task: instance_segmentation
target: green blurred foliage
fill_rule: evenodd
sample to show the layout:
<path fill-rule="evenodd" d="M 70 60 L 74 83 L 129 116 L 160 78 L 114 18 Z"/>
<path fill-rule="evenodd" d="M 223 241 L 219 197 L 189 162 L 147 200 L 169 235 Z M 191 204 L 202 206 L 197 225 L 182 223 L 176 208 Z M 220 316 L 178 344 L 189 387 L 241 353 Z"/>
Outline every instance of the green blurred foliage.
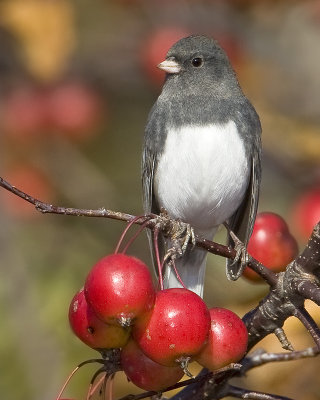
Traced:
<path fill-rule="evenodd" d="M 55 204 L 83 208 L 103 207 L 135 214 L 142 214 L 140 174 L 140 162 L 143 131 L 148 112 L 161 87 L 145 72 L 144 64 L 149 63 L 148 44 L 156 31 L 174 27 L 215 36 L 225 42 L 244 91 L 256 107 L 263 125 L 264 167 L 260 210 L 279 212 L 293 228 L 290 210 L 296 196 L 308 186 L 319 184 L 320 130 L 319 121 L 320 85 L 318 44 L 320 37 L 320 7 L 318 1 L 250 1 L 178 0 L 174 2 L 155 0 L 57 0 L 55 11 L 42 9 L 45 0 L 1 1 L 2 17 L 0 21 L 0 155 L 1 176 L 8 177 L 13 166 L 20 165 L 23 169 L 31 165 L 45 175 L 53 194 L 47 200 Z M 78 218 L 30 213 L 21 215 L 1 196 L 0 201 L 0 268 L 2 278 L 0 284 L 0 306 L 2 321 L 0 335 L 0 393 L 5 400 L 53 399 L 70 370 L 81 361 L 97 355 L 72 336 L 68 325 L 67 314 L 70 300 L 83 283 L 89 268 L 103 255 L 112 252 L 124 227 L 122 222 L 100 219 Z M 10 136 L 3 127 L 5 104 L 10 93 L 26 86 L 46 91 L 58 84 L 75 80 L 90 87 L 103 101 L 102 122 L 82 139 L 60 132 L 48 125 L 38 136 Z M 234 283 L 227 282 L 224 272 L 224 260 L 210 256 L 204 297 L 208 305 L 228 307 L 242 315 L 268 291 L 264 285 L 252 285 L 244 280 Z M 248 382 L 260 390 L 272 390 L 280 394 L 307 400 L 317 400 L 320 389 L 313 367 L 315 360 L 281 366 L 285 374 L 277 372 L 278 379 L 269 371 L 270 380 L 260 376 Z M 94 367 L 87 367 L 71 383 L 65 394 L 83 399 Z M 150 264 L 150 258 L 146 238 L 143 233 L 129 250 Z M 40 14 L 46 19 L 51 12 L 60 18 L 60 25 L 38 26 Z M 135 390 L 120 375 L 115 392 L 123 395 Z M 293 326 L 293 333 L 298 349 L 306 332 Z M 225 233 L 221 230 L 216 240 L 223 242 Z M 267 345 L 279 351 L 279 345 L 274 341 Z M 23 7 L 28 11 L 22 18 L 19 13 Z M 311 388 L 305 395 L 305 385 Z M 38 40 L 42 33 L 46 40 Z M 50 52 L 57 56 L 48 58 Z"/>

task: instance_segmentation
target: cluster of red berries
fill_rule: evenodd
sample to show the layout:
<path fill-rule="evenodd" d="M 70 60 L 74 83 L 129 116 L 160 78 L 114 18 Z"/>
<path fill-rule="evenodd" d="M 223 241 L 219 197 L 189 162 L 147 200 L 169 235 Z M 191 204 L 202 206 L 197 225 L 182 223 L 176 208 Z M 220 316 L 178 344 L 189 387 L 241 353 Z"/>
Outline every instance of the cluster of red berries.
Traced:
<path fill-rule="evenodd" d="M 248 336 L 246 327 L 241 319 L 231 311 L 223 308 L 213 308 L 209 310 L 203 300 L 196 294 L 184 288 L 175 288 L 156 291 L 148 267 L 139 259 L 123 254 L 112 254 L 103 258 L 94 265 L 87 277 L 84 287 L 72 299 L 69 311 L 69 319 L 73 332 L 87 345 L 99 351 L 115 348 L 121 348 L 121 366 L 127 376 L 134 384 L 143 389 L 159 391 L 178 382 L 184 374 L 184 367 L 190 361 L 194 361 L 211 370 L 216 370 L 241 359 L 246 352 Z"/>

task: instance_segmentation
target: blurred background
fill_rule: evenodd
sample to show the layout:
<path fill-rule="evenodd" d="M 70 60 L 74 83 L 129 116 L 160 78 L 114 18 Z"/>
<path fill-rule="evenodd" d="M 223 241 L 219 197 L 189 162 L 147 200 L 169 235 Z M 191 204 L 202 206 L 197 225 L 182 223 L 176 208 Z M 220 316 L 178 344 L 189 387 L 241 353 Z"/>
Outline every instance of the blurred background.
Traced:
<path fill-rule="evenodd" d="M 272 211 L 283 215 L 302 249 L 314 224 L 320 215 L 320 50 L 320 1 L 185 0 L 0 0 L 0 175 L 16 186 L 42 200 L 58 205 L 87 208 L 103 207 L 141 215 L 140 159 L 143 131 L 148 113 L 161 88 L 164 76 L 156 67 L 175 40 L 192 33 L 200 33 L 215 37 L 227 51 L 242 87 L 260 115 L 263 129 L 263 178 L 260 211 Z M 67 375 L 78 363 L 97 355 L 71 334 L 67 317 L 69 304 L 75 292 L 82 286 L 88 270 L 101 257 L 112 252 L 125 225 L 117 221 L 38 214 L 29 204 L 0 189 L 0 305 L 1 315 L 0 346 L 0 394 L 5 400 L 53 400 Z M 241 385 L 305 400 L 320 400 L 320 386 L 318 375 L 319 359 L 267 365 L 250 372 Z M 210 255 L 205 292 L 205 299 L 209 306 L 226 306 L 242 316 L 262 298 L 267 290 L 266 286 L 242 279 L 235 283 L 227 282 L 224 272 L 224 260 Z M 83 399 L 94 368 L 86 366 L 73 380 L 66 391 L 68 397 Z M 313 344 L 309 335 L 297 321 L 290 319 L 285 325 L 289 338 L 297 350 Z M 151 263 L 146 238 L 142 233 L 129 252 Z M 116 380 L 116 396 L 138 391 L 119 374 Z M 259 344 L 270 351 L 280 351 L 280 344 L 271 336 Z M 318 310 L 310 303 L 307 308 L 317 318 Z M 222 230 L 217 240 L 225 241 Z"/>

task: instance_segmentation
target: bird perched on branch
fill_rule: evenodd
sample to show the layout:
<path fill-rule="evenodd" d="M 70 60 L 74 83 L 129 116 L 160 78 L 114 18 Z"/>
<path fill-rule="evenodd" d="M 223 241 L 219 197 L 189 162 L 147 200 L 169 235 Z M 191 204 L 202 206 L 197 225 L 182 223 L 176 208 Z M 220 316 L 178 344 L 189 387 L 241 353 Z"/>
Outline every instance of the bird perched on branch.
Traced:
<path fill-rule="evenodd" d="M 206 37 L 193 35 L 182 39 L 172 46 L 165 60 L 157 66 L 166 72 L 166 79 L 161 93 L 150 112 L 145 130 L 142 169 L 144 208 L 146 213 L 159 213 L 163 207 L 170 217 L 189 223 L 197 234 L 211 241 L 220 224 L 228 224 L 228 244 L 234 244 L 230 234 L 231 230 L 246 246 L 252 231 L 257 210 L 261 173 L 260 155 L 261 151 L 261 130 L 259 118 L 255 110 L 242 91 L 227 56 L 216 41 Z M 202 297 L 203 290 L 206 260 L 206 251 L 188 246 L 183 255 L 176 260 L 176 268 L 185 286 Z M 227 277 L 231 280 L 236 280 L 241 274 L 244 267 L 243 261 L 239 259 L 235 262 L 227 260 Z M 164 287 L 182 287 L 173 268 L 167 268 L 164 277 Z M 172 245 L 169 239 L 161 237 L 159 248 L 162 257 Z M 154 247 L 154 240 L 149 241 Z"/>

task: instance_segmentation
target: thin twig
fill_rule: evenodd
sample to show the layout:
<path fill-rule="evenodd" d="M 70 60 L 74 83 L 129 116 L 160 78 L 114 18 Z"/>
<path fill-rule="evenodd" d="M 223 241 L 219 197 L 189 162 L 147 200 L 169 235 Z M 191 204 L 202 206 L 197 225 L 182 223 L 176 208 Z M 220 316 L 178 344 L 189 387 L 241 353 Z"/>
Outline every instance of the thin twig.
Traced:
<path fill-rule="evenodd" d="M 185 380 L 169 387 L 162 391 L 161 392 L 162 393 L 172 390 L 187 386 L 193 383 L 200 382 L 205 382 L 207 379 L 212 378 L 213 374 L 214 373 L 210 372 L 206 374 L 198 377 Z M 119 400 L 139 400 L 157 395 L 159 392 L 153 391 L 147 391 L 149 392 L 144 392 L 140 394 L 134 395 L 130 394 L 120 398 Z"/>
<path fill-rule="evenodd" d="M 244 358 L 242 362 L 243 367 L 240 374 L 245 374 L 249 370 L 256 367 L 269 363 L 274 362 L 283 362 L 302 359 L 303 358 L 309 358 L 317 356 L 320 352 L 317 347 L 310 347 L 306 349 L 299 351 L 294 351 L 286 353 L 282 352 L 283 353 L 266 353 L 263 349 L 259 349 L 255 351 L 251 354 Z"/>
<path fill-rule="evenodd" d="M 306 279 L 302 281 L 301 278 L 295 282 L 292 282 L 292 287 L 295 289 L 296 293 L 306 299 L 309 299 L 314 302 L 318 305 L 320 306 L 320 289 L 319 284 L 318 282 L 314 282 L 314 277 L 310 276 L 310 280 Z"/>
<path fill-rule="evenodd" d="M 320 350 L 320 330 L 319 328 L 313 319 L 307 311 L 303 308 L 297 308 L 294 313 L 293 315 L 299 319 L 308 331 L 312 337 L 318 349 Z"/>
<path fill-rule="evenodd" d="M 287 397 L 274 395 L 272 394 L 265 393 L 253 391 L 248 390 L 233 386 L 229 386 L 229 390 L 228 390 L 227 394 L 234 397 L 242 399 L 261 400 L 294 400 L 292 399 Z"/>
<path fill-rule="evenodd" d="M 46 203 L 28 194 L 12 185 L 7 181 L 0 177 L 0 186 L 35 206 L 36 210 L 44 214 L 50 213 L 60 215 L 92 217 L 99 218 L 106 218 L 118 220 L 131 223 L 133 220 L 135 224 L 142 225 L 152 230 L 161 229 L 159 226 L 159 221 L 154 214 L 144 215 L 139 217 L 126 213 L 110 210 L 103 207 L 98 209 L 86 209 L 67 207 L 56 206 L 51 204 Z M 236 252 L 233 248 L 208 240 L 196 235 L 195 238 L 195 245 L 213 254 L 221 256 L 230 259 L 234 259 L 236 255 Z M 264 279 L 271 285 L 273 284 L 273 275 L 268 278 L 269 274 L 269 270 L 256 260 L 251 257 L 248 266 L 252 268 L 256 272 L 261 274 L 263 270 Z M 165 228 L 163 234 L 166 235 Z"/>

